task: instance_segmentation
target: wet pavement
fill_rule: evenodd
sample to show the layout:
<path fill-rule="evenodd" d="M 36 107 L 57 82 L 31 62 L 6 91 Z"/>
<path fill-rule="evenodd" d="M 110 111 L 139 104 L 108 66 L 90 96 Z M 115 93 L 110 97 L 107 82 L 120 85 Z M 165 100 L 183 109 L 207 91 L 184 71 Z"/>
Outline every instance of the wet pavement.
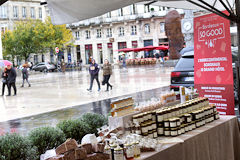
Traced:
<path fill-rule="evenodd" d="M 106 86 L 102 87 L 102 91 L 98 92 L 96 82 L 94 83 L 93 92 L 89 93 L 86 89 L 89 87 L 90 79 L 87 71 L 76 72 L 78 71 L 68 72 L 64 74 L 60 73 L 39 74 L 30 76 L 30 80 L 32 84 L 31 88 L 26 87 L 22 88 L 18 87 L 18 96 L 14 97 L 4 97 L 0 98 L 0 134 L 7 132 L 17 132 L 23 134 L 25 134 L 32 129 L 36 127 L 48 125 L 52 126 L 61 120 L 80 117 L 84 112 L 94 112 L 106 115 L 109 113 L 109 106 L 111 99 L 127 95 L 133 96 L 137 102 L 144 100 L 147 100 L 153 97 L 160 97 L 161 90 L 166 90 L 170 83 L 170 71 L 174 68 L 157 65 L 155 66 L 143 66 L 125 69 L 114 69 L 110 82 L 114 86 L 112 91 L 104 92 Z M 22 81 L 19 79 L 17 83 L 19 87 Z M 102 76 L 98 77 L 102 80 Z"/>

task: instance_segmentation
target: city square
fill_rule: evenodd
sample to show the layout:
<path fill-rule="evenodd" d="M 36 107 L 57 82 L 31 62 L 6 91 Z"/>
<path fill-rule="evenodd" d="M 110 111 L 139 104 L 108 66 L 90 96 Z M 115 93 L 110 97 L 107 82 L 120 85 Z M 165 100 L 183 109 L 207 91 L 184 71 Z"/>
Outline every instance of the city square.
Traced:
<path fill-rule="evenodd" d="M 239 113 L 240 85 L 240 18 L 240 0 L 158 0 L 154 1 L 144 0 L 37 0 L 2 0 L 0 4 L 0 27 L 1 31 L 0 50 L 1 95 L 0 100 L 0 160 L 159 160 L 240 160 L 240 117 Z"/>

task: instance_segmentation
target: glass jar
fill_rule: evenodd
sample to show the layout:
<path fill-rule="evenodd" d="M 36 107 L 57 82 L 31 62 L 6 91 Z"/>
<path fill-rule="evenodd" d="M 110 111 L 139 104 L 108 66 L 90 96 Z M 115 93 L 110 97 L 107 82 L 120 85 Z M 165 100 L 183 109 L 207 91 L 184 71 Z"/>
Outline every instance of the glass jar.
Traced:
<path fill-rule="evenodd" d="M 148 132 L 148 137 L 153 139 L 154 135 L 153 134 L 153 130 L 152 130 Z"/>
<path fill-rule="evenodd" d="M 170 123 L 169 120 L 165 120 L 164 123 L 164 127 L 166 128 L 170 127 Z"/>
<path fill-rule="evenodd" d="M 192 121 L 192 117 L 191 114 L 185 114 L 184 117 L 185 117 L 185 121 L 186 123 L 190 123 Z"/>
<path fill-rule="evenodd" d="M 184 126 L 185 132 L 188 132 L 189 130 L 188 124 L 184 124 L 186 125 Z"/>
<path fill-rule="evenodd" d="M 181 125 L 181 133 L 184 134 L 185 133 L 185 129 L 183 125 Z"/>
<path fill-rule="evenodd" d="M 133 123 L 136 123 L 134 124 L 139 123 L 140 123 L 139 120 L 139 115 L 134 115 L 133 118 Z"/>
<path fill-rule="evenodd" d="M 157 125 L 156 122 L 152 121 L 152 129 L 156 129 L 155 130 L 157 129 Z"/>
<path fill-rule="evenodd" d="M 125 154 L 125 160 L 133 160 L 134 158 L 134 149 L 133 145 L 129 144 L 125 144 L 124 147 L 125 151 L 124 156 Z"/>
<path fill-rule="evenodd" d="M 177 130 L 178 135 L 181 135 L 182 134 L 182 130 L 181 127 L 178 127 Z"/>
<path fill-rule="evenodd" d="M 170 136 L 170 129 L 168 128 L 164 128 L 164 136 Z"/>
<path fill-rule="evenodd" d="M 156 121 L 156 112 L 154 111 L 151 112 L 152 116 L 152 121 Z"/>
<path fill-rule="evenodd" d="M 118 147 L 114 149 L 114 160 L 124 160 L 124 158 L 123 147 L 122 149 L 119 145 Z"/>
<path fill-rule="evenodd" d="M 172 128 L 177 127 L 177 119 L 175 118 L 171 118 L 170 120 L 169 118 L 170 127 Z M 165 127 L 166 127 L 166 126 L 165 125 Z M 168 127 L 168 126 L 167 125 L 167 127 Z"/>
<path fill-rule="evenodd" d="M 136 130 L 135 131 L 136 134 L 141 135 L 141 126 L 137 123 L 135 126 Z"/>
<path fill-rule="evenodd" d="M 178 130 L 175 126 L 175 128 L 171 128 L 170 133 L 171 136 L 174 137 L 178 135 Z"/>
<path fill-rule="evenodd" d="M 178 128 L 181 124 L 181 122 L 180 118 L 176 118 L 177 122 L 177 126 Z"/>
<path fill-rule="evenodd" d="M 158 137 L 158 133 L 156 129 L 154 129 L 153 132 L 153 138 L 157 138 Z"/>
<path fill-rule="evenodd" d="M 159 127 L 157 130 L 158 136 L 162 136 L 164 133 L 164 128 L 163 127 Z"/>
<path fill-rule="evenodd" d="M 157 113 L 156 111 L 157 117 L 157 122 L 163 122 L 164 116 L 163 114 L 165 113 L 162 111 L 158 111 Z"/>
<path fill-rule="evenodd" d="M 135 142 L 134 144 L 133 142 L 134 150 L 134 158 L 139 158 L 141 154 L 139 143 L 140 142 Z"/>
<path fill-rule="evenodd" d="M 141 124 L 141 133 L 144 134 L 148 133 L 148 127 L 146 122 L 145 122 Z"/>

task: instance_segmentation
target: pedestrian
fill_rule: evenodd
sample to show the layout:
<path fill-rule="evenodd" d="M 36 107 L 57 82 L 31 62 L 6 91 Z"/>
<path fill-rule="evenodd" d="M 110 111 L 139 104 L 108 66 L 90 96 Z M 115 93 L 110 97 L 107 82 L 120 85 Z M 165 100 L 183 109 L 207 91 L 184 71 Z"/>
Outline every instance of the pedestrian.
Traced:
<path fill-rule="evenodd" d="M 24 69 L 23 67 L 22 74 L 23 82 L 21 87 L 24 87 L 24 80 L 25 82 L 25 79 L 28 84 L 30 88 L 31 86 L 28 80 L 29 75 L 28 72 L 27 67 L 29 67 L 25 64 L 23 65 Z"/>
<path fill-rule="evenodd" d="M 17 73 L 16 75 L 16 70 L 10 65 L 7 66 L 8 78 L 7 77 L 8 85 L 8 94 L 9 92 L 8 96 L 11 96 L 11 89 L 13 86 L 14 92 L 14 96 L 18 95 L 17 94 L 16 81 Z"/>
<path fill-rule="evenodd" d="M 61 69 L 63 73 L 65 73 L 66 67 L 66 63 L 65 65 L 64 59 L 62 59 L 61 64 Z"/>
<path fill-rule="evenodd" d="M 80 62 L 79 60 L 80 66 L 80 71 L 82 71 L 82 62 L 83 62 L 81 58 L 80 57 Z"/>
<path fill-rule="evenodd" d="M 8 80 L 7 82 L 8 75 L 7 68 L 4 68 L 4 70 L 1 77 L 2 77 L 2 96 L 4 96 L 5 88 L 6 85 L 8 88 Z"/>
<path fill-rule="evenodd" d="M 102 85 L 103 85 L 107 84 L 107 88 L 106 91 L 109 91 L 109 87 L 110 87 L 112 91 L 112 86 L 109 82 L 109 80 L 112 74 L 112 67 L 108 60 L 106 59 L 105 59 L 103 67 L 103 80 Z"/>
<path fill-rule="evenodd" d="M 160 53 L 162 63 L 164 64 L 164 58 L 165 54 L 164 51 L 161 50 Z"/>
<path fill-rule="evenodd" d="M 89 71 L 91 79 L 89 80 L 91 80 L 90 83 L 90 88 L 88 89 L 87 90 L 91 92 L 92 90 L 93 83 L 94 79 L 96 79 L 98 86 L 98 91 L 99 91 L 101 90 L 99 81 L 98 76 L 99 71 L 100 69 L 97 63 L 96 63 L 94 59 L 93 58 L 91 62 L 93 63 L 90 64 Z"/>
<path fill-rule="evenodd" d="M 123 64 L 123 68 L 126 68 L 126 57 L 124 53 L 122 59 Z"/>

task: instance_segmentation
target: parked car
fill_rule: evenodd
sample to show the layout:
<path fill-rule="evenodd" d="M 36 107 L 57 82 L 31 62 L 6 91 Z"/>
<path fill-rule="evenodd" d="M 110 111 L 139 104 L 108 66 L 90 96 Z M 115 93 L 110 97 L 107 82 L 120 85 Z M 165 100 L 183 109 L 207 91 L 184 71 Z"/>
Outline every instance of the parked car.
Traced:
<path fill-rule="evenodd" d="M 41 63 L 40 63 L 34 66 L 33 66 L 32 70 L 37 71 L 43 72 L 47 72 L 52 71 L 53 73 L 56 69 L 56 66 L 53 64 L 45 62 Z"/>
<path fill-rule="evenodd" d="M 171 83 L 170 88 L 175 90 L 176 91 L 180 90 L 179 89 L 179 86 L 183 86 L 188 87 L 194 86 L 194 51 L 185 52 L 179 60 L 174 69 L 171 73 Z M 233 69 L 234 85 L 234 93 L 235 99 L 237 96 L 237 89 L 236 76 L 236 72 L 235 63 L 237 60 L 238 49 L 235 47 L 236 48 L 232 48 L 232 65 Z"/>

